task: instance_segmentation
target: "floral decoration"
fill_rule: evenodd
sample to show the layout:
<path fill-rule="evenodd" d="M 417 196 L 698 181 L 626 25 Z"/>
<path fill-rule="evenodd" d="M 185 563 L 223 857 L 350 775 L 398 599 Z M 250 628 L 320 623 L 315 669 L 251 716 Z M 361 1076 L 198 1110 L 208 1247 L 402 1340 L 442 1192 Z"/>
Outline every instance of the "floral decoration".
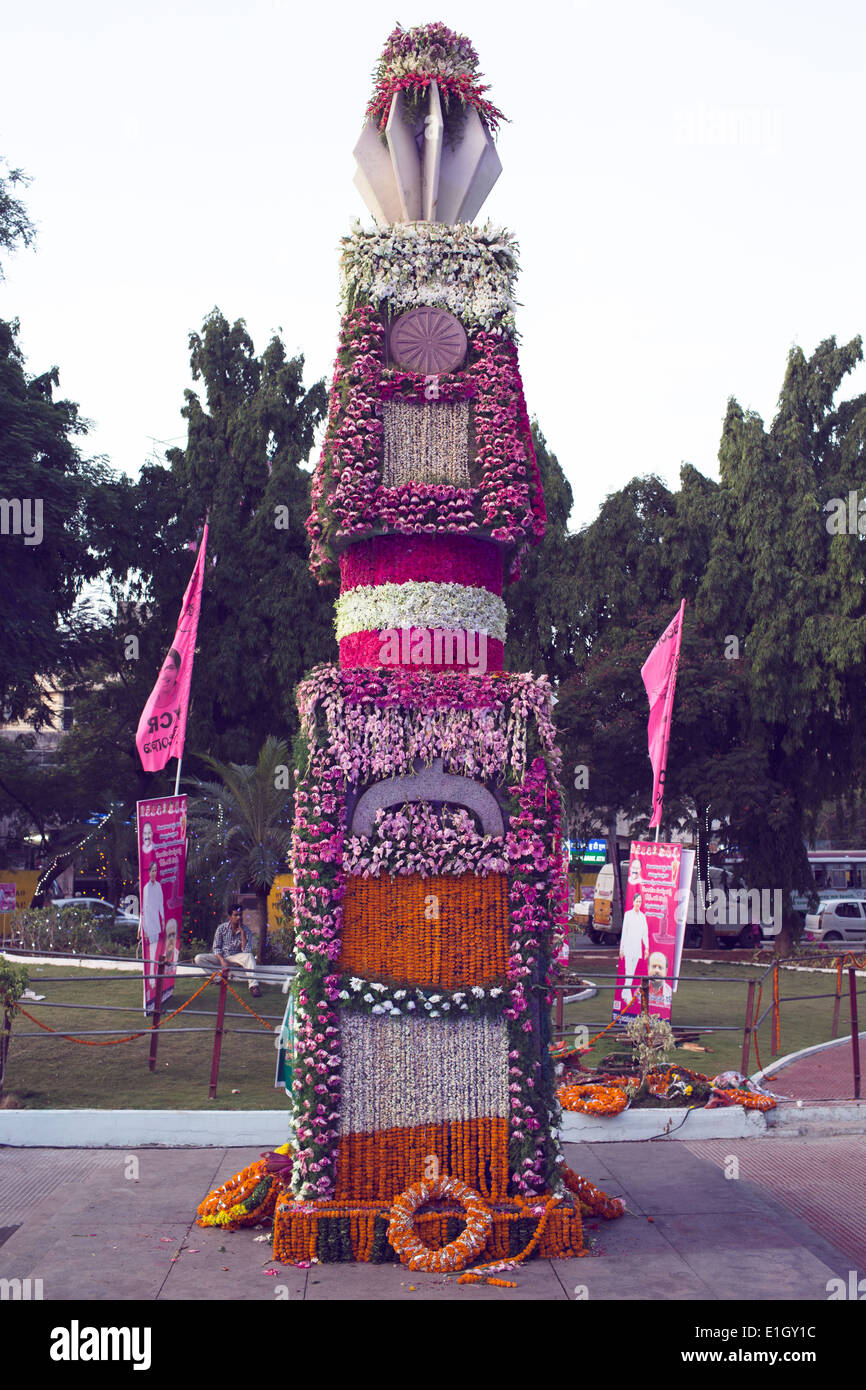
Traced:
<path fill-rule="evenodd" d="M 443 535 L 410 536 L 384 535 L 355 543 L 340 554 L 341 591 L 345 592 L 360 585 L 396 584 L 427 579 L 443 582 L 458 582 L 502 595 L 503 582 L 502 552 L 493 541 L 465 536 Z"/>
<path fill-rule="evenodd" d="M 496 836 L 479 834 L 472 816 L 462 807 L 444 807 L 440 815 L 427 803 L 409 803 L 398 809 L 381 809 L 377 812 L 374 836 L 352 835 L 345 839 L 343 864 L 347 873 L 369 877 L 381 874 L 459 875 L 466 874 L 480 875 L 507 872 L 510 866 L 510 855 L 518 856 L 517 836 Z"/>
<path fill-rule="evenodd" d="M 339 596 L 335 606 L 335 628 L 338 641 L 353 632 L 390 630 L 413 626 L 454 631 L 484 632 L 504 643 L 506 637 L 507 611 L 502 598 L 482 588 L 438 581 L 408 581 L 400 584 L 384 583 L 371 586 L 359 586 Z"/>
<path fill-rule="evenodd" d="M 509 819 L 510 939 L 503 1014 L 508 1026 L 510 1139 L 509 1156 L 512 1190 L 525 1196 L 544 1192 L 557 1178 L 556 1126 L 558 1114 L 549 1048 L 550 950 L 562 911 L 562 858 L 559 848 L 559 795 L 555 779 L 558 762 L 546 679 L 521 675 L 477 677 L 401 671 L 372 672 L 322 667 L 299 687 L 298 702 L 308 762 L 299 775 L 294 853 L 298 956 L 303 982 L 298 1018 L 344 1007 L 345 984 L 333 969 L 339 958 L 345 885 L 343 859 L 363 856 L 364 847 L 346 843 L 345 812 L 338 826 L 332 817 L 343 799 L 328 794 L 341 778 L 357 787 L 369 779 L 412 772 L 417 764 L 441 756 L 445 769 L 483 780 L 498 780 L 510 768 L 516 780 L 508 788 L 514 810 Z M 334 1188 L 339 1063 L 336 1024 L 330 1042 L 316 1015 L 307 1032 L 299 1026 L 299 1048 L 321 1033 L 320 1079 L 299 1064 L 295 1087 L 307 1100 L 305 1119 L 323 1109 L 317 1131 L 305 1124 L 297 1142 L 305 1163 L 296 1163 L 296 1189 L 302 1197 Z M 322 808 L 323 827 L 313 827 L 308 813 L 312 797 Z M 321 1100 L 303 1091 L 312 1083 L 321 1086 Z M 528 744 L 539 751 L 529 760 Z M 448 820 L 441 841 L 447 844 Z"/>
<path fill-rule="evenodd" d="M 508 876 L 504 873 L 423 876 L 416 874 L 380 875 L 366 879 L 348 874 L 345 881 L 340 967 L 357 976 L 451 991 L 487 991 L 506 982 L 508 953 Z"/>
<path fill-rule="evenodd" d="M 483 987 L 476 985 L 463 990 L 423 989 L 416 986 L 401 988 L 378 981 L 369 981 L 355 976 L 343 975 L 338 997 L 346 1012 L 352 1011 L 366 1014 L 402 1017 L 414 1014 L 420 1017 L 498 1017 L 503 1013 L 506 1001 L 504 990 L 499 986 Z"/>
<path fill-rule="evenodd" d="M 473 672 L 485 669 L 489 673 L 502 672 L 504 664 L 504 642 L 472 632 L 411 627 L 401 630 L 357 632 L 343 637 L 339 644 L 341 666 L 380 668 L 383 664 L 416 669 L 420 666 L 432 671 Z"/>
<path fill-rule="evenodd" d="M 478 56 L 468 37 L 456 33 L 443 24 L 438 22 L 405 29 L 399 23 L 388 38 L 374 73 L 374 90 L 366 113 L 384 129 L 395 92 L 402 91 L 411 96 L 425 91 L 431 81 L 436 81 L 446 111 L 453 106 L 473 106 L 487 128 L 494 133 L 504 117 L 483 95 L 489 88 L 480 80 Z"/>
<path fill-rule="evenodd" d="M 398 1196 L 393 1203 L 387 1237 L 403 1263 L 413 1270 L 444 1273 L 463 1269 L 486 1245 L 492 1224 L 492 1215 L 487 1205 L 478 1193 L 463 1183 L 443 1174 L 429 1182 L 420 1182 Z M 444 1247 L 434 1250 L 420 1242 L 415 1230 L 415 1215 L 420 1207 L 432 1201 L 447 1199 L 460 1203 L 466 1213 L 466 1226 L 460 1236 Z"/>
<path fill-rule="evenodd" d="M 491 330 L 516 336 L 514 288 L 519 270 L 519 246 L 510 232 L 487 223 L 481 229 L 465 223 L 418 222 L 397 224 L 383 229 L 364 229 L 358 221 L 343 242 L 341 266 L 343 300 L 348 311 L 363 302 L 378 310 L 386 309 L 392 319 L 406 310 L 423 306 L 442 308 L 457 317 L 466 331 Z"/>
<path fill-rule="evenodd" d="M 461 394 L 472 399 L 474 454 L 469 467 L 473 486 L 416 481 L 385 487 L 382 393 L 411 393 L 412 373 L 388 374 L 385 368 L 384 326 L 371 304 L 360 304 L 344 317 L 323 450 L 312 481 L 312 509 L 306 526 L 311 542 L 311 570 L 323 584 L 337 578 L 337 553 L 348 544 L 384 530 L 405 535 L 485 534 L 512 551 L 508 580 L 518 577 L 520 548 L 537 542 L 545 531 L 545 509 L 514 343 L 505 332 L 480 329 L 470 331 L 467 368 L 459 374 Z M 415 399 L 424 398 L 431 388 L 424 378 L 414 378 Z M 444 377 L 435 384 L 443 399 L 456 397 Z"/>

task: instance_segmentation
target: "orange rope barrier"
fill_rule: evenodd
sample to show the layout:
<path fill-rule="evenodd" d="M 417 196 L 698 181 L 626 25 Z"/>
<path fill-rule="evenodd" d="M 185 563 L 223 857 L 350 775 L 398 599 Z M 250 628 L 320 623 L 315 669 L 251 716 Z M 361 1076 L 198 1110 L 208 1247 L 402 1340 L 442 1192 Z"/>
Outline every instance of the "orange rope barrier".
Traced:
<path fill-rule="evenodd" d="M 24 1017 L 33 1022 L 42 1030 L 77 1044 L 97 1047 L 116 1045 L 143 1037 L 158 1030 L 154 1025 L 139 1032 L 119 1038 L 100 1041 L 78 1038 L 44 1024 L 21 1006 L 19 1002 L 15 1001 L 15 1006 Z M 221 972 L 214 972 L 188 1000 L 160 1021 L 159 1028 L 179 1014 L 194 1001 L 215 978 Z"/>
<path fill-rule="evenodd" d="M 260 1022 L 265 1029 L 270 1034 L 274 1033 L 273 1027 L 258 1015 L 252 1007 L 245 1003 L 241 996 L 237 993 L 231 985 L 226 982 L 227 989 L 242 1006 L 249 1013 Z"/>

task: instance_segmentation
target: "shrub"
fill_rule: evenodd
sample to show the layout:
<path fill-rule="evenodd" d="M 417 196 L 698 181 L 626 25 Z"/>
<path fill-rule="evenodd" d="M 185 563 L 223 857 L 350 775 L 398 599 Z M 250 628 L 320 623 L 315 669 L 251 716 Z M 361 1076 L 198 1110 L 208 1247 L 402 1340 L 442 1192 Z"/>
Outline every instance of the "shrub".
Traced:
<path fill-rule="evenodd" d="M 13 942 L 28 950 L 43 951 L 60 951 L 77 954 L 96 954 L 108 950 L 108 932 L 114 927 L 88 909 L 68 906 L 63 908 L 51 907 L 15 911 L 9 916 Z"/>

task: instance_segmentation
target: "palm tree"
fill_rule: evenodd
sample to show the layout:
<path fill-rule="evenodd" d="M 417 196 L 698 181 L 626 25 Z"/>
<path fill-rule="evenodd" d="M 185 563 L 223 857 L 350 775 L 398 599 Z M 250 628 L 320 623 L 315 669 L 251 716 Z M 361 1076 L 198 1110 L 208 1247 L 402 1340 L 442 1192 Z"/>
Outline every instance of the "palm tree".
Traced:
<path fill-rule="evenodd" d="M 264 964 L 267 933 L 267 899 L 275 877 L 287 867 L 291 828 L 291 794 L 287 783 L 291 758 L 287 742 L 269 736 L 260 752 L 256 766 L 221 763 L 209 757 L 202 758 L 215 772 L 219 780 L 188 779 L 197 793 L 188 805 L 191 866 L 211 872 L 215 896 L 227 896 L 248 886 L 256 892 L 262 922 L 257 961 Z"/>

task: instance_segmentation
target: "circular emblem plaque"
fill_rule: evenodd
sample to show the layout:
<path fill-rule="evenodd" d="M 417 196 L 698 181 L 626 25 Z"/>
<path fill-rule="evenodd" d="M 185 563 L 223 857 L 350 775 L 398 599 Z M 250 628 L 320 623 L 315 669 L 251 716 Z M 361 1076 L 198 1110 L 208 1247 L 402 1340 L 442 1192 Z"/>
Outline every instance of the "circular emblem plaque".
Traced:
<path fill-rule="evenodd" d="M 463 363 L 467 348 L 466 334 L 458 319 L 443 310 L 425 307 L 410 310 L 402 314 L 393 325 L 390 338 L 391 355 L 399 367 L 426 375 L 434 375 L 454 371 Z"/>

